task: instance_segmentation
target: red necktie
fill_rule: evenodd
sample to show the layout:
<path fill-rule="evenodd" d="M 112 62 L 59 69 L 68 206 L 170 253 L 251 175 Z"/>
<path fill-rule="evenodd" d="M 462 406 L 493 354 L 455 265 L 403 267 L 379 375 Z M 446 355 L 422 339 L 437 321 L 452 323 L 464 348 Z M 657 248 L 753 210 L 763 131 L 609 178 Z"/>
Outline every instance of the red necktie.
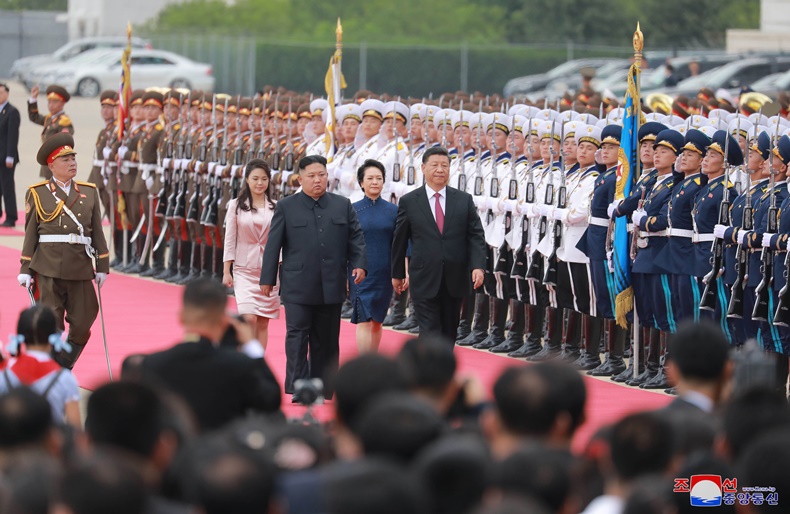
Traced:
<path fill-rule="evenodd" d="M 435 215 L 437 226 L 440 232 L 443 233 L 444 221 L 444 213 L 441 206 L 440 199 L 441 195 L 439 193 L 435 193 L 434 198 L 435 196 Z"/>

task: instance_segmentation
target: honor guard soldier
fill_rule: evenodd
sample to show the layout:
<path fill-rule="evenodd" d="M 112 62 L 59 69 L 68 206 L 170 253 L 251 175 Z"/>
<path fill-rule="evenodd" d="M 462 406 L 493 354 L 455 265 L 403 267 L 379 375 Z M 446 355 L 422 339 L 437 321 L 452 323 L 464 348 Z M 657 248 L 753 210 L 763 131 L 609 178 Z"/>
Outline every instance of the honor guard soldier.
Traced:
<path fill-rule="evenodd" d="M 38 98 L 39 90 L 38 86 L 34 86 L 31 91 L 31 96 L 28 102 L 28 115 L 31 122 L 43 126 L 41 137 L 42 143 L 50 138 L 54 134 L 62 132 L 67 132 L 74 135 L 74 128 L 70 119 L 64 112 L 64 106 L 70 99 L 70 95 L 66 89 L 58 85 L 50 85 L 46 90 L 48 105 L 48 114 L 45 116 L 41 115 L 38 108 Z M 51 172 L 47 166 L 41 166 L 40 172 L 40 176 L 46 179 L 52 178 Z"/>
<path fill-rule="evenodd" d="M 384 105 L 380 100 L 370 99 L 363 101 L 360 107 L 362 121 L 354 138 L 354 149 L 353 154 L 345 159 L 340 179 L 340 191 L 336 192 L 353 200 L 356 195 L 360 198 L 362 194 L 357 181 L 357 169 L 366 159 L 374 159 L 379 150 L 378 145 L 379 136 L 384 114 Z"/>
<path fill-rule="evenodd" d="M 182 204 L 185 193 L 182 171 L 177 160 L 182 159 L 186 141 L 182 132 L 182 122 L 189 114 L 189 110 L 182 107 L 182 103 L 188 104 L 189 91 L 173 89 L 164 94 L 164 112 L 165 126 L 164 133 L 160 140 L 158 151 L 161 165 L 157 172 L 162 180 L 156 213 L 160 224 L 160 237 L 157 241 L 161 248 L 165 248 L 165 240 L 169 249 L 168 261 L 163 270 L 152 277 L 161 280 L 166 280 L 177 275 L 180 263 L 179 253 L 183 246 L 183 240 L 187 235 L 183 222 L 183 215 L 176 216 L 176 207 L 180 192 Z M 161 236 L 161 230 L 166 230 L 168 234 Z"/>
<path fill-rule="evenodd" d="M 666 348 L 667 335 L 671 329 L 669 315 L 672 299 L 669 288 L 669 276 L 657 260 L 657 256 L 664 251 L 668 241 L 666 235 L 668 227 L 668 206 L 674 186 L 674 177 L 673 173 L 676 160 L 683 150 L 684 139 L 680 132 L 673 129 L 666 129 L 657 134 L 654 146 L 654 163 L 657 173 L 656 183 L 646 195 L 643 206 L 635 211 L 632 216 L 638 249 L 632 267 L 632 280 L 635 298 L 642 298 L 636 305 L 640 319 L 652 327 L 646 344 L 647 352 L 645 369 L 636 378 L 614 377 L 619 381 L 625 378 L 626 385 L 641 386 L 654 380 L 659 385 L 663 385 L 666 379 L 660 360 L 662 350 Z"/>
<path fill-rule="evenodd" d="M 110 159 L 113 147 L 117 143 L 118 133 L 118 127 L 116 118 L 118 107 L 118 92 L 113 90 L 105 90 L 100 94 L 101 116 L 105 123 L 104 127 L 99 131 L 95 145 L 93 165 L 88 180 L 96 186 L 103 204 L 105 216 L 110 220 L 115 218 L 109 214 L 114 207 L 114 201 L 110 203 L 110 195 L 117 193 L 117 162 Z M 120 250 L 116 247 L 116 254 L 120 255 Z M 119 241 L 113 241 L 117 245 Z"/>
<path fill-rule="evenodd" d="M 144 241 L 140 235 L 143 221 L 142 214 L 143 195 L 135 192 L 139 172 L 138 142 L 144 134 L 146 125 L 145 114 L 143 107 L 143 101 L 144 89 L 133 90 L 130 100 L 130 125 L 126 128 L 124 138 L 117 151 L 117 157 L 120 161 L 119 189 L 123 196 L 127 222 L 126 233 L 128 237 L 128 255 L 126 255 L 126 266 L 118 267 L 119 271 L 131 270 L 138 267 Z"/>
<path fill-rule="evenodd" d="M 360 107 L 353 103 L 338 106 L 335 112 L 336 117 L 335 126 L 337 149 L 327 167 L 331 182 L 332 192 L 336 194 L 344 194 L 344 190 L 340 179 L 348 179 L 344 175 L 348 166 L 358 149 L 355 141 L 362 119 Z"/>
<path fill-rule="evenodd" d="M 89 183 L 74 181 L 77 169 L 73 137 L 67 132 L 53 136 L 43 143 L 37 154 L 38 163 L 52 170 L 53 178 L 29 187 L 26 198 L 25 236 L 22 251 L 19 284 L 29 289 L 34 281 L 40 302 L 54 309 L 58 317 L 60 330 L 64 330 L 63 316 L 70 326 L 67 341 L 71 348 L 58 351 L 52 357 L 63 367 L 72 369 L 90 338 L 90 329 L 100 309 L 92 283 L 95 277 L 98 287 L 103 285 L 109 271 L 109 254 L 102 227 L 101 201 L 95 186 Z"/>
<path fill-rule="evenodd" d="M 312 122 L 305 129 L 305 138 L 308 144 L 304 154 L 308 155 L 321 155 L 329 160 L 333 157 L 336 143 L 334 136 L 326 130 L 326 122 L 331 114 L 327 100 L 319 98 L 313 100 L 310 104 L 310 110 L 312 117 Z"/>
<path fill-rule="evenodd" d="M 396 204 L 399 196 L 394 194 L 393 184 L 395 184 L 394 173 L 397 169 L 399 182 L 403 181 L 403 173 L 406 168 L 408 160 L 408 153 L 406 142 L 408 135 L 406 128 L 406 124 L 410 115 L 408 106 L 400 102 L 392 101 L 384 105 L 384 119 L 379 136 L 379 144 L 381 148 L 375 159 L 384 165 L 386 174 L 382 196 Z M 359 200 L 352 198 L 352 202 Z"/>

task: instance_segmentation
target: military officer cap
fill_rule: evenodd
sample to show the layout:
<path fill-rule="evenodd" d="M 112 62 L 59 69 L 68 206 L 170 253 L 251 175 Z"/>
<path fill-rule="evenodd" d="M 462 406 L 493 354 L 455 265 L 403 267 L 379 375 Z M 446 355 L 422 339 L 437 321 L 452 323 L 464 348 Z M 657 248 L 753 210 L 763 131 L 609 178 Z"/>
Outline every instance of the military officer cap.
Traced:
<path fill-rule="evenodd" d="M 640 126 L 638 134 L 638 139 L 640 143 L 647 141 L 655 141 L 657 134 L 666 129 L 669 128 L 661 123 L 653 121 L 649 121 Z"/>
<path fill-rule="evenodd" d="M 752 139 L 754 135 L 754 124 L 744 118 L 742 119 L 734 119 L 728 123 L 728 127 L 729 133 L 735 136 L 739 136 L 744 138 L 748 140 Z"/>
<path fill-rule="evenodd" d="M 559 113 L 552 109 L 544 109 L 537 112 L 534 117 L 543 121 L 551 121 L 555 119 L 559 116 Z"/>
<path fill-rule="evenodd" d="M 780 137 L 780 138 L 777 144 L 773 150 L 774 155 L 780 159 L 784 165 L 790 164 L 790 138 L 787 134 Z"/>
<path fill-rule="evenodd" d="M 318 116 L 322 114 L 324 110 L 328 109 L 329 107 L 328 101 L 322 98 L 318 98 L 313 100 L 310 104 L 310 111 L 313 116 Z"/>
<path fill-rule="evenodd" d="M 710 110 L 707 115 L 708 119 L 717 121 L 719 120 L 726 121 L 730 113 L 723 109 L 718 108 Z"/>
<path fill-rule="evenodd" d="M 594 125 L 580 125 L 575 132 L 575 138 L 577 145 L 586 142 L 594 145 L 599 148 L 601 147 L 602 129 Z"/>
<path fill-rule="evenodd" d="M 70 95 L 66 89 L 61 86 L 53 84 L 47 87 L 46 94 L 48 99 L 54 99 L 59 100 L 65 103 L 70 100 Z"/>
<path fill-rule="evenodd" d="M 533 117 L 531 120 L 531 123 L 529 123 L 522 128 L 522 133 L 526 139 L 532 136 L 539 136 L 540 127 L 543 122 L 542 120 Z"/>
<path fill-rule="evenodd" d="M 440 109 L 435 105 L 428 104 L 426 107 L 423 122 L 429 124 L 434 124 L 434 119 L 435 115 Z"/>
<path fill-rule="evenodd" d="M 672 150 L 676 155 L 680 155 L 683 149 L 684 143 L 685 145 L 684 137 L 681 133 L 673 129 L 665 129 L 658 133 L 654 142 L 654 149 L 660 146 L 664 146 Z"/>
<path fill-rule="evenodd" d="M 312 120 L 313 115 L 308 104 L 301 104 L 297 109 L 296 113 L 298 118 L 303 118 L 308 120 Z"/>
<path fill-rule="evenodd" d="M 442 109 L 437 111 L 434 115 L 434 120 L 433 120 L 436 130 L 443 130 L 442 125 L 446 123 L 449 130 L 453 130 L 452 121 L 452 117 L 456 111 L 452 109 Z M 483 126 L 483 130 L 485 130 L 485 126 Z"/>
<path fill-rule="evenodd" d="M 214 104 L 214 98 L 216 99 L 216 103 L 215 107 L 217 111 L 225 112 L 225 104 L 226 100 L 230 106 L 231 96 L 224 93 L 220 93 L 213 96 L 206 95 L 206 103 L 209 103 L 209 109 L 211 109 Z M 282 106 L 282 102 L 280 105 Z"/>
<path fill-rule="evenodd" d="M 512 126 L 514 131 L 522 132 L 524 128 L 528 124 L 529 120 L 522 115 L 512 115 L 513 121 Z"/>
<path fill-rule="evenodd" d="M 499 129 L 509 136 L 512 119 L 509 115 L 497 112 L 498 113 L 492 113 L 485 116 L 484 125 L 484 131 L 487 132 L 493 129 Z"/>
<path fill-rule="evenodd" d="M 373 117 L 379 120 L 379 121 L 383 121 L 384 103 L 379 100 L 370 98 L 365 100 L 360 104 L 361 116 L 363 118 L 367 116 Z"/>
<path fill-rule="evenodd" d="M 603 128 L 601 134 L 601 144 L 609 144 L 620 145 L 622 132 L 622 128 L 619 124 L 610 123 Z"/>
<path fill-rule="evenodd" d="M 248 116 L 252 114 L 253 110 L 253 101 L 249 98 L 242 98 L 238 104 L 238 116 Z"/>
<path fill-rule="evenodd" d="M 546 139 L 550 139 L 552 138 L 557 141 L 561 141 L 561 133 L 560 135 L 561 128 L 559 123 L 551 120 L 541 122 L 538 129 L 538 135 L 541 140 Z"/>
<path fill-rule="evenodd" d="M 52 136 L 45 141 L 40 148 L 37 154 L 37 162 L 44 167 L 53 162 L 57 158 L 68 155 L 76 155 L 74 148 L 74 139 L 72 135 L 67 132 L 61 132 Z"/>
<path fill-rule="evenodd" d="M 605 118 L 597 121 L 595 124 L 597 127 L 602 129 L 606 127 L 609 123 L 606 118 Z"/>
<path fill-rule="evenodd" d="M 716 128 L 710 125 L 706 125 L 706 126 L 701 127 L 697 130 L 699 130 L 706 135 L 709 139 L 712 138 L 716 131 L 717 131 Z"/>
<path fill-rule="evenodd" d="M 699 128 L 710 124 L 710 120 L 704 116 L 696 114 L 689 117 L 691 126 L 695 128 Z"/>
<path fill-rule="evenodd" d="M 771 137 L 767 130 L 761 130 L 757 137 L 757 141 L 752 143 L 751 150 L 756 152 L 760 155 L 763 160 L 768 160 L 770 154 L 771 142 Z"/>
<path fill-rule="evenodd" d="M 417 102 L 409 106 L 410 119 L 415 120 L 420 120 L 424 119 L 424 111 L 426 107 L 422 102 Z"/>
<path fill-rule="evenodd" d="M 143 105 L 143 97 L 145 94 L 145 90 L 141 89 L 133 90 L 130 99 L 130 106 L 139 105 Z"/>
<path fill-rule="evenodd" d="M 607 114 L 606 118 L 609 123 L 614 123 L 621 124 L 623 119 L 625 115 L 625 110 L 619 107 L 614 109 L 613 109 Z"/>
<path fill-rule="evenodd" d="M 579 121 L 569 121 L 563 124 L 563 134 L 564 140 L 570 138 L 575 138 L 576 131 L 582 128 L 585 124 Z"/>
<path fill-rule="evenodd" d="M 781 126 L 779 128 L 780 134 L 785 132 L 790 126 L 790 121 L 779 115 L 770 117 L 768 126 L 773 127 L 774 131 L 777 123 Z"/>
<path fill-rule="evenodd" d="M 756 112 L 750 115 L 749 115 L 748 119 L 753 123 L 759 125 L 764 125 L 769 126 L 771 125 L 770 120 L 768 117 L 758 112 Z"/>
<path fill-rule="evenodd" d="M 473 130 L 473 131 L 484 130 L 484 123 L 486 114 L 477 112 L 478 113 L 473 113 L 469 121 L 469 128 Z"/>
<path fill-rule="evenodd" d="M 452 117 L 452 122 L 453 130 L 462 126 L 470 127 L 470 123 L 475 114 L 470 111 L 464 110 L 456 111 Z"/>
<path fill-rule="evenodd" d="M 189 94 L 189 102 L 191 107 L 200 107 L 202 103 L 203 99 L 203 92 L 195 90 Z"/>
<path fill-rule="evenodd" d="M 405 124 L 408 120 L 410 115 L 409 108 L 406 104 L 398 101 L 390 101 L 385 104 L 383 109 L 384 119 L 394 118 L 396 120 L 400 121 Z"/>
<path fill-rule="evenodd" d="M 704 157 L 711 142 L 710 138 L 701 131 L 697 129 L 691 129 L 686 132 L 684 142 L 683 150 L 690 150 L 699 154 Z"/>
<path fill-rule="evenodd" d="M 163 108 L 164 102 L 164 96 L 159 91 L 155 91 L 146 91 L 143 96 L 142 100 L 144 106 L 152 105 L 159 108 Z"/>
<path fill-rule="evenodd" d="M 690 115 L 690 99 L 682 94 L 674 99 L 672 106 L 672 114 L 679 116 L 684 119 Z"/>
<path fill-rule="evenodd" d="M 238 111 L 238 98 L 237 96 L 232 96 L 228 101 L 227 113 L 237 113 Z"/>
<path fill-rule="evenodd" d="M 557 119 L 559 121 L 565 123 L 570 121 L 574 121 L 579 119 L 579 113 L 575 111 L 571 110 L 567 110 L 562 112 L 561 112 Z"/>
<path fill-rule="evenodd" d="M 726 159 L 729 164 L 735 166 L 740 166 L 744 161 L 743 153 L 734 137 L 725 130 L 718 130 L 713 134 L 709 148 L 709 150 L 717 152 L 723 156 L 725 155 L 725 147 L 727 150 L 727 155 Z M 729 143 L 727 143 L 727 139 L 729 139 Z"/>
<path fill-rule="evenodd" d="M 340 106 L 336 111 L 336 115 L 340 123 L 347 119 L 352 119 L 358 122 L 362 122 L 362 117 L 361 110 L 360 106 L 354 103 L 351 103 Z"/>
<path fill-rule="evenodd" d="M 106 90 L 101 93 L 100 97 L 100 101 L 101 105 L 118 106 L 118 95 L 117 91 L 113 90 Z"/>
<path fill-rule="evenodd" d="M 665 116 L 665 115 L 662 114 L 657 112 L 650 112 L 645 115 L 645 118 L 646 122 L 653 122 L 653 121 L 661 123 L 661 122 Z"/>
<path fill-rule="evenodd" d="M 683 125 L 685 120 L 681 117 L 676 115 L 667 115 L 662 119 L 662 123 L 667 126 L 672 127 L 679 125 Z"/>
<path fill-rule="evenodd" d="M 579 121 L 587 125 L 594 125 L 600 120 L 596 115 L 589 113 L 581 113 L 577 119 Z"/>
<path fill-rule="evenodd" d="M 507 111 L 507 114 L 511 116 L 518 115 L 516 114 L 524 115 L 523 113 L 527 110 L 527 106 L 523 104 L 517 104 L 515 103 L 509 107 Z"/>
<path fill-rule="evenodd" d="M 188 98 L 188 90 L 186 94 L 181 90 L 175 89 L 171 89 L 166 93 L 164 95 L 164 103 L 167 105 L 172 105 L 178 107 L 180 107 L 183 101 Z"/>

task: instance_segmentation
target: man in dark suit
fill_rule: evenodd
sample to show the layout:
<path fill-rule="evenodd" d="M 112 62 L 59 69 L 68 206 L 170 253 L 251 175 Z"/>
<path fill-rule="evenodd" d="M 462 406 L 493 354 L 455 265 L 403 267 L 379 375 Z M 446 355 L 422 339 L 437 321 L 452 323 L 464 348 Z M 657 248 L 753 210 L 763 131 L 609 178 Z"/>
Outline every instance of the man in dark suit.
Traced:
<path fill-rule="evenodd" d="M 18 148 L 20 121 L 20 113 L 13 105 L 8 102 L 9 88 L 7 84 L 0 82 L 0 164 L 0 188 L 1 201 L 0 206 L 0 216 L 2 216 L 3 207 L 5 207 L 6 217 L 1 226 L 6 227 L 13 227 L 17 220 L 17 209 L 14 178 L 15 168 L 19 161 L 18 154 Z"/>
<path fill-rule="evenodd" d="M 275 412 L 279 410 L 281 399 L 279 384 L 263 359 L 263 347 L 253 337 L 252 327 L 226 314 L 227 298 L 226 291 L 220 283 L 207 279 L 199 279 L 186 286 L 180 320 L 185 332 L 183 342 L 163 351 L 144 356 L 141 362 L 139 356 L 129 358 L 124 364 L 124 377 L 131 373 L 180 395 L 192 409 L 202 431 L 217 429 L 238 418 L 245 416 L 248 411 L 261 412 Z M 219 347 L 220 340 L 225 339 L 230 326 L 234 331 L 239 344 L 237 349 Z"/>
<path fill-rule="evenodd" d="M 471 195 L 447 185 L 450 178 L 450 159 L 447 149 L 436 147 L 427 150 L 423 155 L 422 169 L 426 185 L 409 193 L 400 199 L 392 250 L 392 283 L 395 290 L 400 293 L 410 286 L 421 335 L 431 332 L 443 335 L 450 344 L 454 341 L 459 321 L 461 300 L 471 293 L 470 284 L 476 289 L 483 284 L 486 247 L 483 228 Z M 406 281 L 405 259 L 409 243 L 411 243 L 411 255 L 409 263 L 409 277 Z"/>
<path fill-rule="evenodd" d="M 340 315 L 347 288 L 347 270 L 351 269 L 356 284 L 360 283 L 366 275 L 366 257 L 364 237 L 355 210 L 347 198 L 327 192 L 328 177 L 325 158 L 320 156 L 307 156 L 299 161 L 299 179 L 302 191 L 277 202 L 263 258 L 260 283 L 263 294 L 270 295 L 276 282 L 282 250 L 282 266 L 280 272 L 280 294 L 285 307 L 287 333 L 285 342 L 287 359 L 285 393 L 293 394 L 295 380 L 309 378 L 323 379 L 325 397 L 331 398 L 333 390 L 331 381 L 338 367 Z M 296 394 L 291 400 L 298 403 L 301 399 Z"/>

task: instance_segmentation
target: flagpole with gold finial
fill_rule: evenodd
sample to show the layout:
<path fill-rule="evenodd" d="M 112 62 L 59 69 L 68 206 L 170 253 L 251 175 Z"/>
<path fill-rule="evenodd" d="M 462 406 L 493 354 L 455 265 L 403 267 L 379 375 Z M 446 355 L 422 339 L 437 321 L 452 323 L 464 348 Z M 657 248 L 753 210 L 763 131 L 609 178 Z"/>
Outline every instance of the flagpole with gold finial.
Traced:
<path fill-rule="evenodd" d="M 342 92 L 346 85 L 342 72 L 342 40 L 343 32 L 340 18 L 338 18 L 335 32 L 336 36 L 336 48 L 334 53 L 330 60 L 329 68 L 325 78 L 325 88 L 330 111 L 330 116 L 327 120 L 326 125 L 327 133 L 325 137 L 326 147 L 326 151 L 328 158 L 334 135 L 336 109 L 340 104 L 342 96 Z"/>
<path fill-rule="evenodd" d="M 642 118 L 640 82 L 642 55 L 644 44 L 643 34 L 640 29 L 640 24 L 638 20 L 636 30 L 633 36 L 634 60 L 635 71 L 634 73 L 635 97 L 633 100 L 633 104 L 636 111 L 636 130 L 638 134 Z M 634 378 L 638 377 L 643 348 L 646 342 L 641 340 L 640 322 L 637 309 L 635 307 L 635 294 L 634 301 L 632 324 L 632 338 L 634 342 L 634 350 L 632 356 L 633 362 Z M 637 136 L 636 158 L 635 161 L 636 170 L 633 176 L 635 180 L 638 180 L 641 174 L 641 167 L 640 150 Z M 638 234 L 638 227 L 634 227 L 634 234 Z"/>

